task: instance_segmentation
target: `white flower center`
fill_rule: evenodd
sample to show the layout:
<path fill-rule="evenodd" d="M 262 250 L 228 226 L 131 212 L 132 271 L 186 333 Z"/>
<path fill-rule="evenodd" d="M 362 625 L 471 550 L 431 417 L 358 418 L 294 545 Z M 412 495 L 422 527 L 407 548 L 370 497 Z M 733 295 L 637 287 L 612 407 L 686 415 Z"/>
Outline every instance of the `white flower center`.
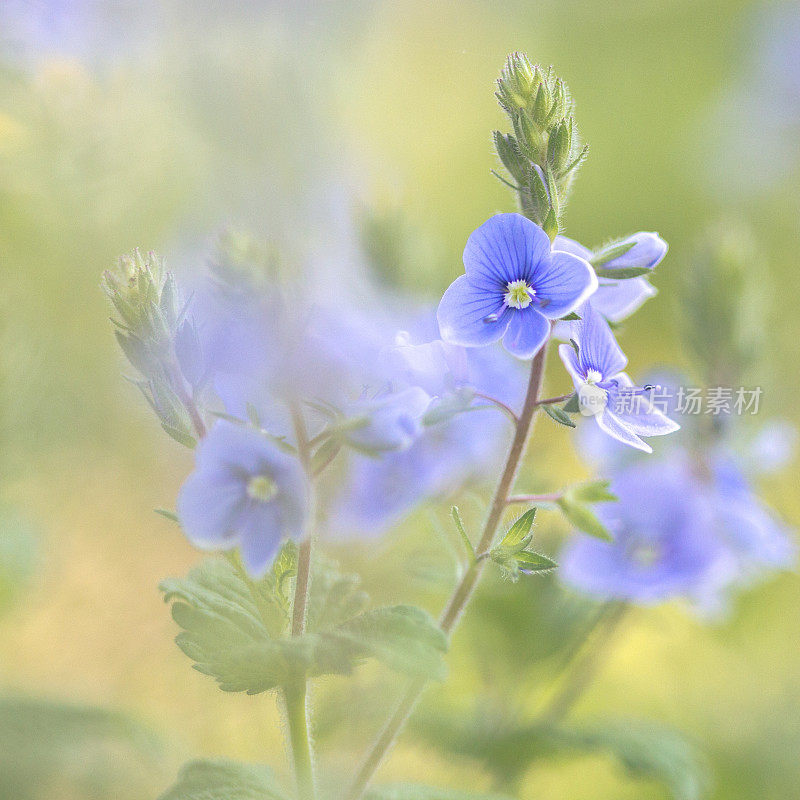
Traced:
<path fill-rule="evenodd" d="M 589 382 L 587 375 L 587 382 L 580 386 L 578 390 L 578 396 L 580 413 L 584 416 L 593 416 L 604 410 L 608 402 L 608 396 L 606 390 L 599 386 L 593 381 Z"/>
<path fill-rule="evenodd" d="M 531 304 L 532 300 L 536 293 L 534 289 L 524 280 L 516 280 L 507 284 L 507 291 L 504 297 L 505 304 L 509 307 L 519 309 L 527 308 Z"/>
<path fill-rule="evenodd" d="M 267 475 L 256 475 L 249 479 L 246 490 L 248 497 L 259 502 L 265 503 L 273 499 L 278 492 L 277 484 Z"/>
<path fill-rule="evenodd" d="M 589 369 L 586 376 L 586 382 L 590 384 L 595 384 L 602 380 L 602 374 L 597 370 L 593 369 Z"/>

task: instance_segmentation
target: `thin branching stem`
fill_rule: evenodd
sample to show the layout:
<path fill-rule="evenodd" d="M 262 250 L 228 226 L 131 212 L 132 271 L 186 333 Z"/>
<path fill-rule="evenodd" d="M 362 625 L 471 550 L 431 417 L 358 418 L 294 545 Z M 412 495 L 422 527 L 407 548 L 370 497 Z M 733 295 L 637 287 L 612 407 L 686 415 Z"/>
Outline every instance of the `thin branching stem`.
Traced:
<path fill-rule="evenodd" d="M 507 499 L 512 488 L 527 444 L 531 428 L 538 406 L 538 400 L 543 380 L 548 346 L 547 341 L 532 360 L 530 376 L 523 408 L 516 420 L 513 438 L 502 474 L 496 487 L 479 543 L 475 549 L 477 557 L 463 575 L 445 607 L 440 620 L 441 629 L 449 635 L 455 627 L 473 594 L 484 568 L 488 554 L 507 505 Z M 381 763 L 401 732 L 426 684 L 425 679 L 419 678 L 410 682 L 394 712 L 385 725 L 358 772 L 346 795 L 344 800 L 359 800 Z"/>

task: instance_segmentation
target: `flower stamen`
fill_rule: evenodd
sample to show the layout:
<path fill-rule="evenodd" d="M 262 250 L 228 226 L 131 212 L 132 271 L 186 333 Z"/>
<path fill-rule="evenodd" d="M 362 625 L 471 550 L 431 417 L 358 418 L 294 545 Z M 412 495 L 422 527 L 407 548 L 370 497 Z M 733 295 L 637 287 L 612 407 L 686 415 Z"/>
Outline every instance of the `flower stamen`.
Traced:
<path fill-rule="evenodd" d="M 268 502 L 274 498 L 278 492 L 277 484 L 268 476 L 263 474 L 251 477 L 248 482 L 246 491 L 249 498 L 262 503 Z"/>
<path fill-rule="evenodd" d="M 524 280 L 518 280 L 507 283 L 507 291 L 504 297 L 505 304 L 509 307 L 517 309 L 523 309 L 528 307 L 531 303 L 536 293 L 534 289 Z"/>

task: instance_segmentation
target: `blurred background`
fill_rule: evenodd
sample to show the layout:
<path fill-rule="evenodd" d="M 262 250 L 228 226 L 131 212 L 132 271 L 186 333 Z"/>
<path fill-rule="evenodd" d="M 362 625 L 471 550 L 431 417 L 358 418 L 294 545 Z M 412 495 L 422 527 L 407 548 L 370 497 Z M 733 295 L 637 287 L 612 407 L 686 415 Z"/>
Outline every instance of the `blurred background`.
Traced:
<path fill-rule="evenodd" d="M 369 261 L 383 280 L 435 301 L 461 269 L 461 250 L 468 234 L 491 214 L 514 209 L 510 191 L 493 177 L 492 129 L 506 125 L 492 92 L 506 53 L 519 48 L 537 62 L 554 65 L 576 97 L 578 122 L 591 150 L 568 207 L 566 234 L 590 246 L 636 230 L 657 230 L 672 246 L 654 281 L 660 292 L 626 327 L 621 340 L 637 375 L 664 362 L 690 367 L 679 338 L 678 291 L 699 237 L 720 219 L 746 223 L 758 244 L 757 279 L 768 301 L 757 332 L 765 341 L 753 380 L 764 388 L 761 415 L 798 422 L 800 407 L 796 258 L 800 221 L 800 5 L 726 0 L 612 0 L 329 2 L 2 0 L 0 11 L 0 686 L 0 783 L 10 798 L 108 797 L 108 777 L 126 776 L 115 797 L 155 797 L 188 756 L 213 755 L 283 764 L 275 699 L 224 694 L 190 666 L 172 642 L 176 629 L 155 588 L 161 577 L 183 573 L 200 558 L 176 528 L 151 510 L 171 505 L 192 459 L 164 435 L 126 381 L 99 283 L 100 272 L 133 247 L 157 250 L 182 275 L 202 269 L 216 234 L 226 225 L 242 227 L 299 258 L 318 260 L 333 282 L 355 261 Z M 702 746 L 711 776 L 709 798 L 794 797 L 800 777 L 800 665 L 797 576 L 787 572 L 739 596 L 725 617 L 708 623 L 673 605 L 632 612 L 599 675 L 574 712 L 644 715 L 676 727 Z M 546 687 L 532 662 L 548 656 L 547 578 L 511 587 L 489 581 L 453 644 L 448 687 L 429 691 L 419 719 L 441 707 L 536 709 Z M 668 797 L 663 782 L 626 776 L 618 761 L 601 751 L 525 766 L 518 797 L 589 800 Z M 446 592 L 431 576 L 397 573 L 398 551 L 430 551 L 432 575 L 436 558 L 424 510 L 371 549 L 341 548 L 338 557 L 354 568 L 370 560 L 370 590 L 377 599 L 416 600 L 436 612 Z M 490 788 L 494 780 L 477 758 L 430 748 L 422 722 L 403 739 L 381 776 L 468 788 Z M 322 745 L 354 761 L 377 728 L 380 710 L 353 716 L 345 679 L 328 679 L 317 691 L 328 698 L 317 735 Z M 571 446 L 568 430 L 541 422 L 536 462 L 526 468 L 556 485 L 587 475 L 579 460 L 559 455 Z M 792 524 L 800 523 L 800 488 L 795 463 L 762 482 L 763 496 Z M 542 514 L 537 535 L 553 546 L 567 531 L 557 514 Z M 551 363 L 551 395 L 568 390 L 561 366 Z M 506 668 L 474 655 L 487 640 Z M 360 690 L 380 690 L 381 676 L 364 671 Z M 40 769 L 35 787 L 25 776 Z"/>

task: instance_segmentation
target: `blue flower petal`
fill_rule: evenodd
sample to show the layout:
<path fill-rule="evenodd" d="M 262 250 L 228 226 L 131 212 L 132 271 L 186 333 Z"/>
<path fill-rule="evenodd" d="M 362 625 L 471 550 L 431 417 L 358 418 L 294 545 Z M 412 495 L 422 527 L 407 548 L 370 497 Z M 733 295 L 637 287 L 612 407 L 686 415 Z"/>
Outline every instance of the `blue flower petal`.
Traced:
<path fill-rule="evenodd" d="M 561 344 L 558 349 L 559 355 L 565 367 L 573 380 L 576 389 L 585 382 L 586 375 L 580 364 L 577 353 L 571 344 Z"/>
<path fill-rule="evenodd" d="M 272 564 L 282 542 L 283 527 L 279 508 L 274 503 L 266 504 L 255 513 L 247 514 L 243 520 L 243 525 L 239 532 L 239 548 L 243 563 L 248 573 L 255 578 L 260 578 Z"/>
<path fill-rule="evenodd" d="M 244 488 L 241 482 L 232 472 L 218 468 L 199 469 L 189 477 L 180 489 L 177 500 L 177 514 L 185 534 L 193 544 L 204 549 L 211 549 L 233 547 L 236 543 L 236 527 L 245 498 Z"/>
<path fill-rule="evenodd" d="M 466 346 L 483 346 L 498 341 L 506 331 L 511 316 L 503 306 L 503 297 L 501 293 L 492 293 L 472 285 L 466 275 L 462 275 L 453 282 L 445 292 L 438 307 L 437 316 L 442 338 L 448 343 Z M 492 315 L 497 315 L 497 321 L 486 321 Z"/>
<path fill-rule="evenodd" d="M 652 269 L 665 257 L 668 247 L 667 243 L 655 232 L 639 232 L 615 243 L 615 245 L 622 245 L 635 243 L 626 253 L 604 264 L 603 269 L 612 269 L 638 267 Z"/>
<path fill-rule="evenodd" d="M 652 453 L 652 448 L 645 442 L 615 414 L 606 407 L 601 413 L 595 415 L 598 425 L 604 432 L 621 442 L 625 444 L 648 453 Z"/>
<path fill-rule="evenodd" d="M 592 253 L 590 250 L 574 240 L 564 236 L 559 235 L 554 239 L 552 247 L 553 251 L 561 251 L 569 253 L 583 259 L 588 262 L 592 259 Z"/>
<path fill-rule="evenodd" d="M 656 295 L 658 291 L 644 277 L 630 279 L 618 280 L 601 279 L 597 290 L 591 297 L 589 301 L 593 307 L 604 317 L 611 322 L 620 322 L 632 314 L 648 299 Z"/>
<path fill-rule="evenodd" d="M 507 284 L 516 280 L 529 280 L 536 265 L 549 259 L 551 241 L 541 228 L 520 214 L 506 213 L 493 216 L 471 234 L 465 247 L 463 258 L 466 274 L 473 285 L 505 292 Z"/>
<path fill-rule="evenodd" d="M 540 312 L 532 307 L 526 309 L 516 310 L 512 313 L 510 322 L 503 339 L 503 345 L 511 353 L 519 359 L 531 359 L 546 342 L 550 331 L 550 323 Z"/>
<path fill-rule="evenodd" d="M 549 259 L 541 261 L 536 265 L 532 278 L 537 297 L 542 303 L 540 309 L 548 318 L 556 319 L 573 311 L 595 292 L 598 284 L 596 275 L 590 264 L 581 258 L 566 252 L 554 250 Z"/>
<path fill-rule="evenodd" d="M 578 312 L 581 317 L 580 322 L 576 323 L 576 337 L 579 348 L 579 357 L 584 376 L 590 369 L 599 372 L 603 380 L 611 379 L 624 369 L 627 364 L 627 359 L 618 344 L 608 324 L 592 306 L 591 303 L 586 303 Z"/>

